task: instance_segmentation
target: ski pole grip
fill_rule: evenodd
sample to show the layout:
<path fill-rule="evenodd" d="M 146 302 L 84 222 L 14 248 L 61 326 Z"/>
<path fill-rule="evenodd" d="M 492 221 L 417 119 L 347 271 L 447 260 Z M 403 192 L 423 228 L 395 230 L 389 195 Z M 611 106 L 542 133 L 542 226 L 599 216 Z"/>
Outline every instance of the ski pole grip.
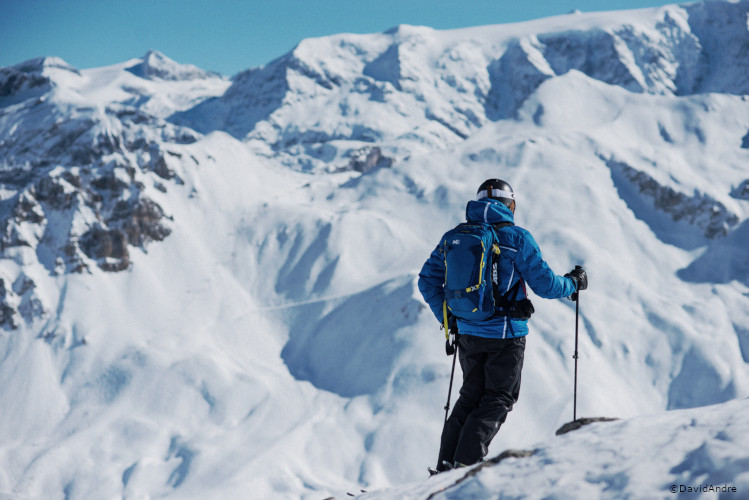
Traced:
<path fill-rule="evenodd" d="M 585 271 L 582 266 L 578 265 L 575 266 L 575 271 L 581 271 L 582 276 L 583 278 L 582 287 L 578 286 L 578 292 L 587 289 L 587 277 Z"/>

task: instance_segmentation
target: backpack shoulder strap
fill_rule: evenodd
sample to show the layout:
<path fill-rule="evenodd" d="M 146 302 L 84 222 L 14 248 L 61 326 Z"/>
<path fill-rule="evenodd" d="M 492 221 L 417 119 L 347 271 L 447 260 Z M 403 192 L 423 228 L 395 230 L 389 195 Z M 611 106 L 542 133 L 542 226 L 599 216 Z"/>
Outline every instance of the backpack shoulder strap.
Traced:
<path fill-rule="evenodd" d="M 523 280 L 520 278 L 511 288 L 504 293 L 502 293 L 495 287 L 493 290 L 496 305 L 505 307 L 516 300 L 518 292 Z M 510 226 L 514 226 L 514 222 L 504 221 L 492 225 L 496 235 L 500 229 Z"/>
<path fill-rule="evenodd" d="M 493 226 L 495 230 L 499 230 L 505 227 L 510 226 L 514 226 L 514 223 L 509 221 L 506 221 L 494 224 L 493 225 Z"/>
<path fill-rule="evenodd" d="M 494 233 L 495 242 L 498 242 L 498 235 L 500 230 L 506 227 L 510 226 L 514 226 L 513 222 L 506 221 L 494 224 L 491 225 Z"/>

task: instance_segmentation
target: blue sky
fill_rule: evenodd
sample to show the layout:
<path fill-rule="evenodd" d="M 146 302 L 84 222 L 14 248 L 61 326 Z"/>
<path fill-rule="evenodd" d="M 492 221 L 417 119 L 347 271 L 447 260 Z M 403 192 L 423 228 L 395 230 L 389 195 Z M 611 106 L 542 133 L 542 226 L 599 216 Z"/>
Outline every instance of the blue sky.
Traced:
<path fill-rule="evenodd" d="M 9 66 L 38 56 L 58 56 L 80 69 L 113 64 L 142 56 L 150 49 L 156 49 L 179 62 L 192 64 L 230 76 L 242 70 L 262 65 L 289 51 L 302 39 L 344 32 L 361 33 L 381 32 L 399 24 L 425 25 L 440 29 L 515 22 L 568 13 L 575 9 L 585 12 L 650 7 L 679 2 L 657 0 L 245 0 L 0 0 L 0 66 Z"/>

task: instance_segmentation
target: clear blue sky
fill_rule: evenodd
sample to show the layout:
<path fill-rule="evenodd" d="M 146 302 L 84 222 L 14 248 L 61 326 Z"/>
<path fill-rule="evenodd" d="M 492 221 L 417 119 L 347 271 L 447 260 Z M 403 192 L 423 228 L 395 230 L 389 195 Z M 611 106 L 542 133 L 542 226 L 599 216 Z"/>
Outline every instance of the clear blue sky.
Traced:
<path fill-rule="evenodd" d="M 157 49 L 178 62 L 191 64 L 229 76 L 245 69 L 262 65 L 288 52 L 302 39 L 345 32 L 356 33 L 381 32 L 399 24 L 425 25 L 440 29 L 515 22 L 568 13 L 575 9 L 585 12 L 650 7 L 680 2 L 663 0 L 244 0 L 0 0 L 0 66 L 13 65 L 35 57 L 56 56 L 81 69 L 118 63 L 144 55 L 148 49 Z"/>

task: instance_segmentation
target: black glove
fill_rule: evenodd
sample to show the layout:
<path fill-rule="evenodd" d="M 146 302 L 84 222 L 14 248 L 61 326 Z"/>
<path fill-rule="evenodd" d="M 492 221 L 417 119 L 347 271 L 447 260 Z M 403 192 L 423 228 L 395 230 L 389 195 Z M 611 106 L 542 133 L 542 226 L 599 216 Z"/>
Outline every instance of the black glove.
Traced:
<path fill-rule="evenodd" d="M 455 352 L 455 346 L 457 342 L 458 336 L 458 332 L 457 321 L 456 317 L 452 315 L 448 315 L 448 339 L 446 340 L 445 349 L 447 356 L 452 356 Z M 451 343 L 450 335 L 452 335 L 452 341 Z"/>
<path fill-rule="evenodd" d="M 578 265 L 571 271 L 564 276 L 569 277 L 575 281 L 576 286 L 576 290 L 573 294 L 569 296 L 569 299 L 573 301 L 577 300 L 577 292 L 587 289 L 588 282 L 587 277 L 586 271 L 582 267 Z"/>
<path fill-rule="evenodd" d="M 457 335 L 458 332 L 457 319 L 454 315 L 450 314 L 448 316 L 448 328 L 451 334 Z"/>

